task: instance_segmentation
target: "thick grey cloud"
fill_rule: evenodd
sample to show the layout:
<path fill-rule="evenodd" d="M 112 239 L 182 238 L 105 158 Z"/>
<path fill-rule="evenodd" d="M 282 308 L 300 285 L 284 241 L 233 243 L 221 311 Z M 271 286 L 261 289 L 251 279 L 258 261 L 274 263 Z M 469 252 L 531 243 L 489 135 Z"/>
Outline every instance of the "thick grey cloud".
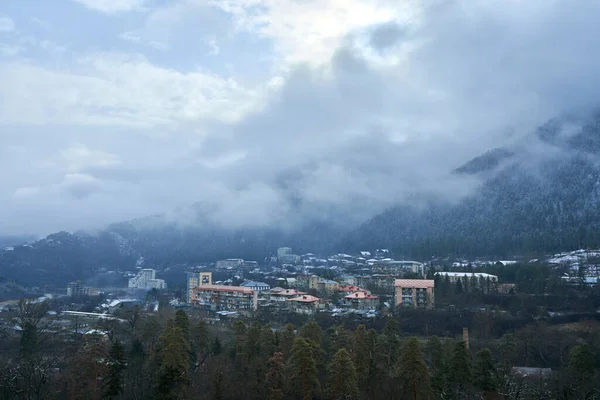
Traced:
<path fill-rule="evenodd" d="M 193 210 L 202 210 L 201 221 L 231 227 L 279 224 L 296 225 L 309 218 L 345 215 L 344 222 L 356 223 L 397 202 L 415 203 L 428 196 L 454 201 L 471 192 L 478 182 L 452 176 L 449 171 L 488 149 L 520 141 L 544 120 L 573 111 L 585 112 L 600 105 L 600 92 L 594 86 L 600 72 L 600 28 L 593 17 L 600 12 L 600 2 L 537 1 L 455 1 L 435 3 L 410 27 L 391 22 L 352 31 L 326 64 L 298 64 L 288 72 L 280 89 L 272 90 L 258 109 L 239 119 L 222 120 L 203 114 L 202 119 L 188 118 L 175 125 L 155 125 L 116 129 L 112 126 L 52 125 L 44 127 L 0 126 L 0 186 L 0 230 L 7 233 L 40 232 L 101 226 L 109 222 L 179 209 L 168 216 L 186 224 L 198 222 Z M 128 116 L 128 102 L 118 112 Z M 171 95 L 178 99 L 186 84 Z M 173 113 L 188 115 L 174 106 Z"/>

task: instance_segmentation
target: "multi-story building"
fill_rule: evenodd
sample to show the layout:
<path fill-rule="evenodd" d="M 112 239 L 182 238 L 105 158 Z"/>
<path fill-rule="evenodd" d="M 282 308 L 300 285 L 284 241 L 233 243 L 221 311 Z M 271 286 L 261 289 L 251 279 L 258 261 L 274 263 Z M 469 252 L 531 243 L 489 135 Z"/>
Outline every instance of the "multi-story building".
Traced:
<path fill-rule="evenodd" d="M 318 290 L 326 292 L 332 292 L 336 291 L 339 287 L 339 283 L 335 281 L 331 280 L 322 279 L 318 281 Z"/>
<path fill-rule="evenodd" d="M 213 311 L 255 311 L 258 306 L 258 299 L 257 292 L 248 288 L 236 286 L 212 285 L 204 285 L 193 288 L 192 295 L 191 304 Z"/>
<path fill-rule="evenodd" d="M 270 289 L 270 285 L 266 284 L 268 283 L 252 281 L 249 280 L 244 282 L 239 286 L 249 288 L 259 293 Z"/>
<path fill-rule="evenodd" d="M 298 275 L 296 279 L 296 286 L 298 287 L 306 290 L 311 289 L 315 289 L 315 290 L 319 288 L 318 284 L 321 279 L 321 278 L 315 275 Z"/>
<path fill-rule="evenodd" d="M 135 277 L 129 279 L 128 287 L 134 289 L 148 290 L 153 289 L 162 289 L 166 288 L 165 280 L 160 279 L 156 279 L 156 271 L 153 269 L 141 269 Z"/>
<path fill-rule="evenodd" d="M 498 282 L 498 278 L 497 276 L 485 273 L 458 272 L 437 272 L 435 275 L 439 276 L 445 279 L 447 277 L 451 283 L 456 283 L 460 278 L 463 282 L 468 278 L 470 283 L 472 280 L 478 284 L 482 281 L 488 280 L 492 282 Z"/>
<path fill-rule="evenodd" d="M 277 249 L 277 256 L 278 258 L 283 256 L 292 255 L 292 249 L 289 247 L 281 247 Z"/>
<path fill-rule="evenodd" d="M 212 285 L 212 272 L 201 272 L 197 273 L 187 273 L 187 283 L 186 302 L 190 304 L 193 297 L 193 289 L 199 286 Z"/>
<path fill-rule="evenodd" d="M 310 295 L 300 295 L 302 296 L 295 297 L 288 300 L 291 310 L 297 313 L 302 314 L 313 314 L 317 312 L 321 305 L 321 300 L 317 297 Z"/>
<path fill-rule="evenodd" d="M 220 260 L 216 262 L 216 268 L 219 269 L 239 268 L 243 266 L 245 260 L 241 259 L 227 259 L 225 260 Z"/>
<path fill-rule="evenodd" d="M 89 294 L 89 288 L 85 286 L 84 285 L 82 281 L 75 281 L 77 282 L 72 282 L 68 284 L 67 289 L 67 296 L 79 297 L 84 296 L 88 296 Z"/>
<path fill-rule="evenodd" d="M 424 264 L 416 261 L 408 261 L 386 260 L 377 260 L 379 261 L 369 263 L 372 265 L 372 273 L 391 274 L 397 276 L 402 276 L 408 274 L 416 274 L 421 276 L 425 276 L 425 271 Z"/>
<path fill-rule="evenodd" d="M 433 308 L 434 304 L 434 280 L 414 279 L 396 279 L 394 284 L 395 288 L 395 303 L 397 306 L 418 308 Z"/>
<path fill-rule="evenodd" d="M 371 295 L 364 291 L 357 291 L 357 292 L 344 296 L 341 302 L 342 306 L 360 310 L 369 310 L 376 309 L 379 305 L 379 297 Z"/>

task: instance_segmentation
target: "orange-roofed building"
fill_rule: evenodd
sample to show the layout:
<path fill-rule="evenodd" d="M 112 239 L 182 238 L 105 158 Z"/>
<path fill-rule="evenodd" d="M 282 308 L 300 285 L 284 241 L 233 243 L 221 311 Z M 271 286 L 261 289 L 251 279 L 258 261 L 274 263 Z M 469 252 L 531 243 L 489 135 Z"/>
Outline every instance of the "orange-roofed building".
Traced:
<path fill-rule="evenodd" d="M 371 310 L 376 309 L 379 305 L 379 297 L 370 294 L 365 291 L 357 291 L 347 295 L 343 298 L 341 302 L 342 306 L 349 307 L 354 309 L 363 310 Z"/>
<path fill-rule="evenodd" d="M 345 286 L 340 286 L 338 289 L 339 292 L 343 292 L 345 296 L 346 295 L 347 295 L 358 292 L 363 292 L 370 293 L 369 291 L 358 286 L 348 285 L 343 285 Z"/>
<path fill-rule="evenodd" d="M 416 279 L 396 279 L 394 283 L 395 289 L 395 303 L 397 306 L 418 308 L 426 308 L 431 309 L 434 305 L 434 280 Z"/>
<path fill-rule="evenodd" d="M 306 294 L 288 299 L 288 301 L 291 306 L 291 308 L 294 312 L 304 314 L 311 314 L 315 313 L 321 304 L 321 299 L 311 295 Z"/>

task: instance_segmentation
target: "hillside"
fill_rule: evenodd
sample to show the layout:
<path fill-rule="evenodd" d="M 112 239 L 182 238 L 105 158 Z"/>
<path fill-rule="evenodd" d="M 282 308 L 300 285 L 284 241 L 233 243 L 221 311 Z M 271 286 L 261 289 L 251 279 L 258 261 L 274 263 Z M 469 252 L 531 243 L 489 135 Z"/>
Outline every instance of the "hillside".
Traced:
<path fill-rule="evenodd" d="M 347 251 L 386 245 L 398 253 L 414 257 L 449 254 L 462 255 L 510 255 L 531 252 L 552 252 L 600 245 L 600 157 L 600 116 L 575 129 L 571 122 L 554 120 L 541 127 L 534 136 L 516 144 L 513 148 L 497 149 L 474 159 L 453 172 L 457 174 L 475 174 L 486 178 L 480 188 L 457 204 L 446 204 L 443 199 L 416 206 L 398 206 L 373 218 L 348 235 L 340 245 Z"/>

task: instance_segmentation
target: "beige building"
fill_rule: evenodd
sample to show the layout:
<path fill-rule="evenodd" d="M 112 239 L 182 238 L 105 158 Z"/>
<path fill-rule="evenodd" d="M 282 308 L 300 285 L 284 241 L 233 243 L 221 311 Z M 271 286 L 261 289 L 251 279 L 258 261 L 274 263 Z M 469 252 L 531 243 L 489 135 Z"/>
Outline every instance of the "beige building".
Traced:
<path fill-rule="evenodd" d="M 196 287 L 192 291 L 193 295 L 190 303 L 212 311 L 255 311 L 258 307 L 258 297 L 257 292 L 251 289 L 237 286 L 211 285 L 204 285 Z"/>
<path fill-rule="evenodd" d="M 434 280 L 414 279 L 396 279 L 394 284 L 395 288 L 395 304 L 398 306 L 418 308 L 426 308 L 431 309 L 434 305 Z"/>
<path fill-rule="evenodd" d="M 305 289 L 318 289 L 319 287 L 319 282 L 321 278 L 315 275 L 299 275 L 296 280 L 297 284 L 297 287 Z"/>
<path fill-rule="evenodd" d="M 190 303 L 193 298 L 193 289 L 199 286 L 208 285 L 212 285 L 212 272 L 202 272 L 198 273 L 187 273 L 187 303 Z"/>
<path fill-rule="evenodd" d="M 302 296 L 295 297 L 288 300 L 291 310 L 297 313 L 304 314 L 312 314 L 316 313 L 319 308 L 321 304 L 321 300 L 317 297 L 310 295 L 300 295 Z"/>

